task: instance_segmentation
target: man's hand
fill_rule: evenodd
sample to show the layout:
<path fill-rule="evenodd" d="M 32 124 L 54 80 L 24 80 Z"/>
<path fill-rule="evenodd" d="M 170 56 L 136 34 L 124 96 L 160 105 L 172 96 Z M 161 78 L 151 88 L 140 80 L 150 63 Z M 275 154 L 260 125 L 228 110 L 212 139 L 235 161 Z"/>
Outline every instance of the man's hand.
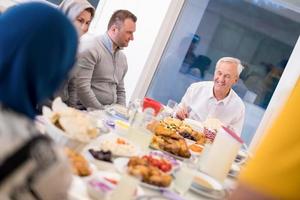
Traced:
<path fill-rule="evenodd" d="M 189 107 L 183 106 L 179 109 L 178 110 L 176 114 L 176 117 L 182 120 L 183 120 L 188 117 L 189 113 L 188 108 Z"/>

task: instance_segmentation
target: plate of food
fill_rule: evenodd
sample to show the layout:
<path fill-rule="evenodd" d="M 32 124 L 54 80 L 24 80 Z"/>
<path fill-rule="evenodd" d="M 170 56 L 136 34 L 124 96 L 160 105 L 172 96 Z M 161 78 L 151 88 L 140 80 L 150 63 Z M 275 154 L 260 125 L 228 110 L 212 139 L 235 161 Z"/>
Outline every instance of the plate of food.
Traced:
<path fill-rule="evenodd" d="M 86 149 L 85 154 L 87 159 L 92 163 L 100 170 L 110 171 L 115 170 L 112 159 L 113 159 L 111 151 L 96 150 L 92 148 L 88 148 L 90 149 Z"/>
<path fill-rule="evenodd" d="M 176 155 L 174 153 L 159 149 L 159 151 L 160 151 L 165 154 L 170 156 L 179 161 L 185 161 L 189 159 L 190 159 L 192 154 L 191 154 L 189 150 L 190 157 L 188 158 Z M 154 147 L 153 149 L 155 149 Z"/>
<path fill-rule="evenodd" d="M 184 123 L 179 127 L 178 131 L 179 135 L 180 135 L 186 139 L 196 142 L 199 144 L 205 144 L 206 142 L 205 134 L 201 131 L 197 131 L 193 129 L 190 125 Z"/>
<path fill-rule="evenodd" d="M 197 172 L 197 173 L 190 188 L 190 189 L 196 193 L 201 195 L 202 196 L 213 199 L 223 199 L 225 198 L 227 194 L 222 184 L 212 177 L 206 174 L 201 172 Z"/>
<path fill-rule="evenodd" d="M 111 106 L 108 106 L 105 110 L 107 114 L 115 118 L 118 118 L 123 120 L 127 120 L 129 119 L 129 115 L 128 110 L 127 108 L 123 106 L 118 104 L 115 104 Z"/>
<path fill-rule="evenodd" d="M 191 155 L 186 142 L 184 138 L 183 138 L 179 135 L 175 133 L 176 134 L 165 135 L 167 134 L 157 134 L 156 132 L 156 135 L 154 135 L 150 144 L 150 147 L 154 149 L 164 151 L 165 153 L 170 155 L 177 159 L 183 160 L 191 157 Z"/>
<path fill-rule="evenodd" d="M 170 163 L 172 168 L 171 170 L 172 172 L 177 170 L 180 166 L 180 162 L 174 158 L 174 157 L 167 154 L 161 151 L 150 151 L 149 155 L 160 160 L 164 160 L 166 162 Z"/>
<path fill-rule="evenodd" d="M 127 157 L 136 156 L 140 154 L 140 149 L 135 145 L 126 139 L 122 137 L 113 135 L 104 135 L 108 137 L 102 137 L 98 140 L 90 145 L 89 147 L 95 150 L 99 151 L 101 150 L 106 151 L 110 151 L 114 157 Z"/>
<path fill-rule="evenodd" d="M 91 167 L 88 162 L 85 158 L 84 156 L 69 148 L 64 148 L 64 151 L 72 167 L 72 172 L 77 175 L 80 176 L 87 176 L 91 175 L 92 172 Z"/>
<path fill-rule="evenodd" d="M 141 178 L 141 185 L 153 189 L 168 188 L 170 185 L 172 180 L 172 176 L 168 173 L 167 172 L 163 172 L 158 166 L 154 166 L 147 157 L 142 156 L 142 157 L 120 158 L 115 159 L 114 162 L 115 166 L 119 172 L 123 173 L 126 172 L 130 174 L 131 175 Z"/>
<path fill-rule="evenodd" d="M 176 171 L 180 167 L 180 163 L 174 158 L 162 152 L 158 151 L 151 151 L 149 154 L 145 155 L 142 156 L 141 159 L 144 159 L 145 163 L 149 164 L 148 165 L 156 167 L 163 172 L 169 174 L 171 174 Z M 116 169 L 120 172 L 122 173 L 126 171 L 127 169 L 127 165 L 129 161 L 129 158 L 127 158 L 121 157 L 114 160 L 114 164 Z"/>
<path fill-rule="evenodd" d="M 152 139 L 150 147 L 154 149 L 163 151 L 177 159 L 182 160 L 191 158 L 191 154 L 196 155 L 200 155 L 202 151 L 203 146 L 206 142 L 206 139 L 204 133 L 196 131 L 189 125 L 181 121 L 179 121 L 180 123 L 175 124 L 178 120 L 175 123 L 173 119 L 166 118 L 165 120 L 155 125 L 155 128 L 153 128 L 155 135 Z"/>
<path fill-rule="evenodd" d="M 160 121 L 161 122 L 156 122 L 150 125 L 150 130 L 156 134 L 159 135 L 172 135 L 176 134 L 193 141 L 198 143 L 199 144 L 205 144 L 206 140 L 205 136 L 203 132 L 203 128 L 201 123 L 197 121 L 191 119 L 187 119 L 184 121 L 179 120 L 179 119 L 168 117 L 167 117 Z"/>
<path fill-rule="evenodd" d="M 46 134 L 50 136 L 53 140 L 62 145 L 80 151 L 89 143 L 97 137 L 99 136 L 99 130 L 97 129 L 95 121 L 88 114 L 67 106 L 68 105 L 64 104 L 60 98 L 56 98 L 53 102 L 52 109 L 44 106 L 43 109 L 43 122 L 45 126 Z"/>

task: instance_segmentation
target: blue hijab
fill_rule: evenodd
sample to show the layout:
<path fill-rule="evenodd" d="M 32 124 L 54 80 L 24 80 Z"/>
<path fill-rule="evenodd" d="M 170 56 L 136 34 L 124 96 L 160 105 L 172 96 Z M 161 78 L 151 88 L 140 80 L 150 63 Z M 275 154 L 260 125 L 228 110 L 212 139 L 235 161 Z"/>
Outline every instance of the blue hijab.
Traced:
<path fill-rule="evenodd" d="M 34 118 L 36 114 L 35 106 L 52 95 L 66 77 L 74 63 L 78 41 L 76 32 L 70 21 L 58 10 L 45 4 L 37 3 L 25 3 L 12 8 L 0 15 L 0 103 L 5 106 L 17 112 L 24 114 L 30 118 Z"/>

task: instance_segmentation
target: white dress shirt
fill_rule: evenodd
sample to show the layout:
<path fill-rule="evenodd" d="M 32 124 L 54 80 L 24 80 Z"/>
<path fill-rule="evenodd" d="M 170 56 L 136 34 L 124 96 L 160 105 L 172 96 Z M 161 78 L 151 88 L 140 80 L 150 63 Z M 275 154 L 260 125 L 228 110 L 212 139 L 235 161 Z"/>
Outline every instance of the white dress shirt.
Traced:
<path fill-rule="evenodd" d="M 213 91 L 213 81 L 204 81 L 202 82 L 193 83 L 187 90 L 180 103 L 190 107 L 191 111 L 189 114 L 189 118 L 202 122 L 209 118 L 216 118 L 220 120 L 222 124 L 231 128 L 235 131 L 237 135 L 241 135 L 241 133 L 244 121 L 245 110 L 245 106 L 243 102 L 239 96 L 231 89 L 227 97 L 222 100 L 218 101 L 214 96 Z"/>

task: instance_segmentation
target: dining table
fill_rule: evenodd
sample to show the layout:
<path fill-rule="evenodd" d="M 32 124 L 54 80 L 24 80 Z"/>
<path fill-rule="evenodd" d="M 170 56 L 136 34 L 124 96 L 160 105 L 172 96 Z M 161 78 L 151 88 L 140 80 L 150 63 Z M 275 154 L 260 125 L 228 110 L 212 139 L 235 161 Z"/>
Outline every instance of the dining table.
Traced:
<path fill-rule="evenodd" d="M 121 138 L 129 141 L 130 142 L 127 136 L 130 125 L 127 118 L 123 118 L 115 113 L 107 112 L 107 110 L 100 110 L 94 111 L 84 112 L 96 120 L 97 126 L 100 130 L 100 136 L 98 137 L 79 152 L 88 160 L 92 170 L 92 175 L 85 177 L 80 177 L 76 175 L 73 175 L 72 182 L 69 192 L 68 192 L 70 200 L 86 200 L 95 199 L 90 196 L 87 184 L 88 180 L 95 174 L 117 174 L 121 176 L 127 171 L 120 171 L 118 163 L 113 163 L 119 157 L 114 157 L 113 162 L 109 164 L 102 163 L 104 162 L 97 163 L 93 159 L 88 150 L 94 147 L 103 141 L 115 138 Z M 228 176 L 222 184 L 221 182 L 223 195 L 213 195 L 206 191 L 202 191 L 198 188 L 191 186 L 184 194 L 180 194 L 175 190 L 173 181 L 170 186 L 166 188 L 160 187 L 150 187 L 147 185 L 140 183 L 138 187 L 140 191 L 139 194 L 135 195 L 134 199 L 141 200 L 154 199 L 152 200 L 165 199 L 169 199 L 180 200 L 185 199 L 189 200 L 214 199 L 222 199 L 227 196 L 235 188 L 236 182 L 236 177 Z M 36 123 L 41 132 L 47 132 L 44 116 L 38 116 L 36 122 Z M 145 155 L 154 150 L 151 147 L 143 148 L 137 147 L 138 151 L 137 155 Z M 198 168 L 195 173 L 195 176 L 203 174 Z M 197 159 L 201 159 L 201 155 L 197 158 Z M 121 195 L 119 199 L 122 199 Z M 173 173 L 172 176 L 174 178 Z"/>

